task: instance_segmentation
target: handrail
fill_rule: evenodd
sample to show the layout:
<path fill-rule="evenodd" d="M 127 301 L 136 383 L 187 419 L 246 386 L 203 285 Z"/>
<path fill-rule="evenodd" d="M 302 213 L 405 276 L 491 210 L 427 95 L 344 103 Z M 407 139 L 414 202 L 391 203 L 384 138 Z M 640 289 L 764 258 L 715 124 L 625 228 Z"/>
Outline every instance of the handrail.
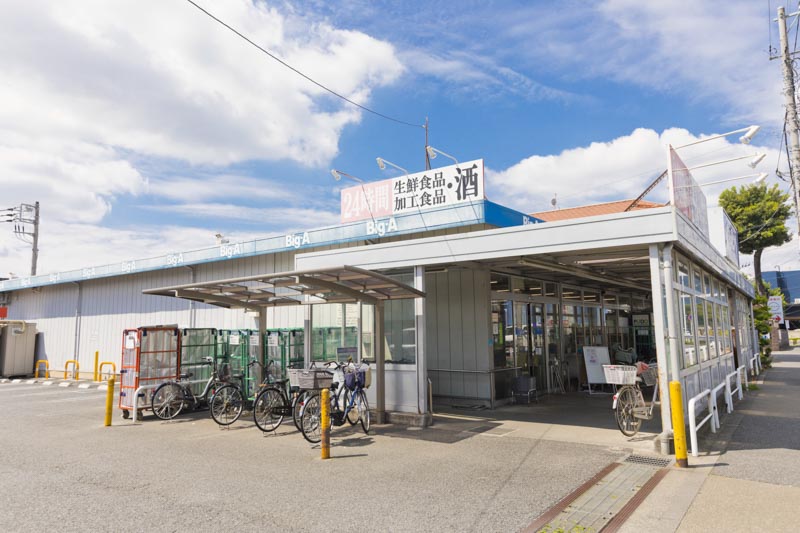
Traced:
<path fill-rule="evenodd" d="M 49 365 L 49 360 L 41 359 L 35 362 L 35 369 L 34 378 L 38 379 L 39 375 L 39 366 L 44 363 L 45 366 L 45 378 L 48 379 L 50 378 Z"/>
<path fill-rule="evenodd" d="M 715 387 L 711 389 L 711 393 L 713 397 L 714 401 L 714 406 L 715 424 L 718 429 L 721 427 L 717 401 L 717 396 L 719 392 L 725 388 L 725 383 L 720 383 Z M 726 405 L 728 400 L 726 395 L 725 397 Z"/>
<path fill-rule="evenodd" d="M 710 420 L 711 422 L 711 431 L 716 434 L 716 423 L 715 419 L 716 403 L 716 397 L 712 395 L 711 389 L 706 389 L 689 400 L 688 405 L 689 424 L 690 428 L 691 450 L 694 457 L 698 456 L 697 430 Z M 708 414 L 698 424 L 697 420 L 696 405 L 704 396 L 708 396 Z"/>
<path fill-rule="evenodd" d="M 737 368 L 737 373 L 741 374 L 740 375 L 739 380 L 739 388 L 740 390 L 739 395 L 739 399 L 742 400 L 742 390 L 749 390 L 749 384 L 748 380 L 747 371 L 745 365 L 741 365 L 741 366 Z M 742 389 L 742 385 L 741 381 L 743 375 L 744 381 L 744 389 Z"/>
<path fill-rule="evenodd" d="M 741 377 L 738 368 L 737 370 L 726 375 L 725 380 L 726 401 L 728 414 L 733 412 L 733 394 L 737 392 L 740 400 L 743 398 L 741 387 Z M 730 381 L 732 377 L 736 377 L 736 388 L 732 388 Z"/>
<path fill-rule="evenodd" d="M 65 362 L 64 373 L 64 379 L 67 379 L 68 367 L 71 362 L 74 366 L 73 371 L 75 380 L 79 380 L 79 368 L 80 368 L 78 360 L 68 360 Z"/>
<path fill-rule="evenodd" d="M 108 361 L 104 361 L 99 364 L 98 370 L 97 374 L 99 379 L 96 381 L 103 381 L 103 370 L 104 366 L 109 365 L 113 366 L 112 367 L 112 375 L 116 375 L 116 366 L 114 362 Z"/>

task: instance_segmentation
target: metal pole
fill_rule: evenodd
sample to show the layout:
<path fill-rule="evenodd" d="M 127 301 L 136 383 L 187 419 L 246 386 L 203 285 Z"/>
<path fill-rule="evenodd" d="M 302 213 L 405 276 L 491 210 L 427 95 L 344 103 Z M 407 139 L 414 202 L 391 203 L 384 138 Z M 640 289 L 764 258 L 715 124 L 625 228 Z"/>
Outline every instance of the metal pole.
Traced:
<path fill-rule="evenodd" d="M 800 179 L 800 145 L 800 138 L 798 134 L 798 120 L 795 99 L 794 77 L 792 59 L 789 53 L 789 48 L 787 35 L 785 7 L 778 7 L 778 21 L 781 50 L 782 67 L 784 79 L 784 94 L 787 117 L 789 135 L 791 143 L 791 175 L 796 205 L 800 205 L 800 187 L 797 186 Z M 796 213 L 798 220 L 798 235 L 800 235 L 800 213 Z"/>
<path fill-rule="evenodd" d="M 113 375 L 108 381 L 107 385 L 106 406 L 104 424 L 105 428 L 112 425 L 113 404 L 115 384 L 115 379 Z"/>
<path fill-rule="evenodd" d="M 414 298 L 415 314 L 415 354 L 417 378 L 417 387 L 418 409 L 419 414 L 424 415 L 429 411 L 427 386 L 428 382 L 427 375 L 427 365 L 425 349 L 425 325 L 426 321 L 425 312 L 425 298 Z M 414 266 L 414 287 L 420 291 L 425 292 L 425 266 Z"/>
<path fill-rule="evenodd" d="M 375 352 L 377 381 L 376 384 L 376 421 L 379 425 L 385 423 L 385 349 L 384 326 L 384 306 L 383 301 L 379 300 L 375 302 L 375 324 L 374 328 L 376 348 Z"/>
<path fill-rule="evenodd" d="M 428 121 L 428 117 L 426 117 L 424 129 L 425 129 L 425 166 L 426 170 L 431 170 L 430 161 L 430 157 L 428 152 L 429 138 Z"/>
<path fill-rule="evenodd" d="M 31 276 L 35 276 L 37 271 L 38 249 L 39 220 L 39 203 L 37 200 L 34 205 L 35 214 L 34 215 L 34 226 L 32 248 L 32 253 Z"/>
<path fill-rule="evenodd" d="M 663 292 L 661 258 L 661 251 L 658 245 L 651 244 L 649 248 L 650 258 L 650 269 L 652 293 L 654 328 L 657 361 L 659 370 L 658 375 L 658 383 L 663 397 L 668 389 L 667 369 L 668 364 L 666 335 L 665 328 L 666 319 L 664 306 L 665 296 Z M 669 455 L 669 438 L 671 430 L 671 424 L 669 408 L 669 404 L 662 399 L 661 408 L 662 432 L 660 437 L 662 455 Z"/>

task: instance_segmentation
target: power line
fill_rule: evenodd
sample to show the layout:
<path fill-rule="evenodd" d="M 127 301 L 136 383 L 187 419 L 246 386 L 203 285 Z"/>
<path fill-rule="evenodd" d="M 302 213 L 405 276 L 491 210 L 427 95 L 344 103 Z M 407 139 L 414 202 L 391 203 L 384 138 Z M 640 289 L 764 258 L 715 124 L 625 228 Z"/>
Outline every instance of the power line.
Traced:
<path fill-rule="evenodd" d="M 365 111 L 385 119 L 404 125 L 414 127 L 425 128 L 424 125 L 411 123 L 391 117 L 357 103 L 318 82 L 254 42 L 243 34 L 208 11 L 196 3 L 192 0 L 186 0 L 186 1 L 211 18 L 253 46 L 273 59 L 302 77 L 319 87 L 337 97 Z"/>

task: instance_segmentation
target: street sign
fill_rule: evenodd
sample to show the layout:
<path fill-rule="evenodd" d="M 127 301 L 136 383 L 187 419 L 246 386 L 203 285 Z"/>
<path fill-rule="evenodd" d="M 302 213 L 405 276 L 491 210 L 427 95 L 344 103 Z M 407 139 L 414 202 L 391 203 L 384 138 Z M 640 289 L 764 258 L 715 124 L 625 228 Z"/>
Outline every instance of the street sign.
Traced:
<path fill-rule="evenodd" d="M 769 308 L 772 320 L 777 323 L 780 324 L 784 323 L 783 306 L 782 296 L 770 296 L 768 300 L 768 308 Z"/>

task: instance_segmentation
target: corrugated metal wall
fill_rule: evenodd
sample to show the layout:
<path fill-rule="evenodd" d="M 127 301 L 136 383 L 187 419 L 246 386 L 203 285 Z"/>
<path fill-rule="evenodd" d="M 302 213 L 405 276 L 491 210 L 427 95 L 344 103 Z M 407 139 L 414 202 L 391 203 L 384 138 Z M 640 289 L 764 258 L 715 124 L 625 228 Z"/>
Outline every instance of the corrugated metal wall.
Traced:
<path fill-rule="evenodd" d="M 490 371 L 492 367 L 489 342 L 490 314 L 489 302 L 490 286 L 490 274 L 488 270 L 455 269 L 436 274 L 427 274 L 426 279 L 426 353 L 428 357 L 428 372 L 433 384 L 433 394 L 439 396 L 490 400 Z"/>
<path fill-rule="evenodd" d="M 76 358 L 85 377 L 93 371 L 95 350 L 100 352 L 100 361 L 111 361 L 119 366 L 123 329 L 149 325 L 176 324 L 182 327 L 214 327 L 222 329 L 257 328 L 257 318 L 240 310 L 228 310 L 175 298 L 142 295 L 144 289 L 188 283 L 195 281 L 205 281 L 292 270 L 294 266 L 294 252 L 237 259 L 151 272 L 80 282 L 80 307 L 78 283 L 70 283 L 14 292 L 9 307 L 9 318 L 35 322 L 41 335 L 36 358 L 49 359 L 51 371 L 63 370 L 65 361 Z M 267 328 L 302 327 L 304 314 L 302 305 L 267 310 Z"/>

